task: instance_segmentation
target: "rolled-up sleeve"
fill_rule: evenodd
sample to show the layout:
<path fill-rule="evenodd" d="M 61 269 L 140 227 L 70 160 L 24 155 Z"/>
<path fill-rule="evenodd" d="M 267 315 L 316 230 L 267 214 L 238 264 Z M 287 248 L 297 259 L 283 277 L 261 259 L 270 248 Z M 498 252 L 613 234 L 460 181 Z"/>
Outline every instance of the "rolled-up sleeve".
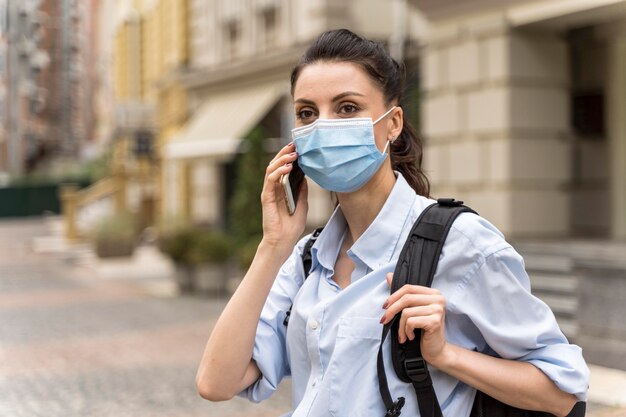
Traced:
<path fill-rule="evenodd" d="M 277 388 L 282 379 L 290 374 L 290 369 L 287 357 L 286 340 L 286 327 L 283 323 L 287 312 L 292 305 L 293 300 L 304 280 L 301 256 L 303 246 L 308 239 L 307 235 L 297 244 L 289 258 L 282 266 L 271 289 L 261 314 L 256 333 L 252 357 L 255 361 L 262 375 L 257 381 L 241 392 L 239 396 L 245 397 L 254 402 L 260 402 L 270 397 Z"/>
<path fill-rule="evenodd" d="M 553 313 L 545 303 L 531 294 L 529 281 L 522 258 L 513 248 L 509 246 L 483 257 L 481 266 L 468 273 L 459 286 L 450 308 L 468 317 L 484 338 L 489 348 L 502 358 L 526 361 L 531 363 L 547 375 L 562 391 L 576 395 L 579 400 L 586 400 L 589 378 L 589 371 L 583 357 L 581 348 L 569 343 L 559 328 Z"/>

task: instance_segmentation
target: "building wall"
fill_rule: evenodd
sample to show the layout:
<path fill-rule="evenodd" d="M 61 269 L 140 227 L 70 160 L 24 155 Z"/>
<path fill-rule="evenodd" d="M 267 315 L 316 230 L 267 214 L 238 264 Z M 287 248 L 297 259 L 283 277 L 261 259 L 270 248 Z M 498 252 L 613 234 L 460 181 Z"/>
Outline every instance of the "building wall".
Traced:
<path fill-rule="evenodd" d="M 392 18 L 392 8 L 389 3 L 372 0 L 321 0 L 313 2 L 304 0 L 190 0 L 191 48 L 191 58 L 193 67 L 211 67 L 238 60 L 243 61 L 274 54 L 295 47 L 302 48 L 315 37 L 325 30 L 342 27 L 346 27 L 366 36 L 386 41 L 394 29 Z M 407 9 L 406 19 L 420 26 L 419 20 L 412 19 L 420 13 L 413 9 Z"/>
<path fill-rule="evenodd" d="M 309 43 L 324 30 L 346 27 L 368 37 L 387 42 L 400 26 L 407 29 L 398 35 L 404 40 L 423 31 L 425 24 L 416 10 L 407 9 L 395 17 L 405 22 L 394 21 L 394 4 L 372 0 L 322 0 L 313 2 L 304 0 L 191 0 L 189 4 L 190 44 L 190 71 L 182 79 L 188 90 L 190 116 L 215 94 L 239 94 L 248 87 L 288 81 L 290 72 Z M 193 164 L 193 172 L 211 175 L 210 185 L 212 193 L 201 192 L 209 183 L 200 174 L 187 176 L 196 184 L 179 185 L 179 189 L 191 189 L 194 196 L 189 212 L 201 221 L 217 224 L 221 223 L 223 202 L 214 196 L 223 196 L 224 181 L 217 177 L 225 158 L 205 158 L 192 160 L 181 159 L 171 163 L 180 165 Z M 332 209 L 329 194 L 310 182 L 310 226 L 322 224 Z M 279 122 L 284 142 L 288 142 L 290 127 L 294 125 L 291 104 L 285 107 Z M 180 210 L 179 200 L 168 195 L 163 201 L 168 211 Z M 173 168 L 170 173 L 178 178 L 186 178 Z M 165 189 L 165 194 L 178 193 L 173 189 Z"/>
<path fill-rule="evenodd" d="M 546 0 L 531 5 L 520 4 L 514 7 L 493 2 L 473 2 L 469 10 L 454 12 L 450 1 L 446 13 L 441 9 L 429 14 L 430 32 L 424 43 L 422 62 L 424 97 L 422 112 L 426 142 L 425 155 L 426 168 L 432 179 L 434 195 L 451 195 L 464 200 L 493 222 L 510 237 L 620 236 L 617 224 L 626 216 L 618 203 L 621 193 L 613 184 L 626 182 L 618 172 L 625 164 L 608 156 L 618 154 L 626 139 L 622 127 L 597 131 L 593 138 L 581 134 L 577 125 L 581 115 L 572 111 L 574 99 L 588 90 L 598 94 L 606 109 L 598 112 L 608 125 L 620 103 L 611 105 L 609 97 L 617 84 L 608 77 L 608 73 L 620 74 L 605 56 L 608 45 L 615 44 L 615 30 L 601 40 L 597 37 L 586 40 L 577 35 L 579 29 L 591 28 L 591 32 L 607 32 L 604 27 L 617 27 L 615 9 L 597 10 L 599 5 L 589 2 L 578 5 L 580 10 L 563 10 L 560 15 L 554 2 Z M 419 6 L 427 2 L 415 1 Z"/>
<path fill-rule="evenodd" d="M 7 123 L 9 115 L 8 102 L 8 24 L 8 0 L 0 0 L 0 122 L 0 184 L 6 183 L 8 175 L 8 138 Z"/>
<path fill-rule="evenodd" d="M 141 22 L 139 16 L 130 15 L 118 28 L 115 38 L 115 51 L 114 55 L 115 79 L 115 95 L 117 99 L 122 101 L 129 100 L 142 100 L 143 96 L 142 92 L 141 73 L 141 31 L 140 33 Z"/>
<path fill-rule="evenodd" d="M 165 185 L 163 175 L 167 172 L 174 172 L 175 182 L 180 182 L 187 174 L 178 179 L 178 168 L 162 165 L 160 156 L 162 145 L 172 135 L 179 130 L 187 117 L 186 92 L 177 81 L 177 76 L 189 62 L 187 0 L 118 0 L 117 6 L 119 23 L 115 32 L 116 45 L 113 51 L 113 59 L 115 67 L 115 99 L 119 112 L 127 114 L 128 119 L 136 120 L 132 128 L 125 127 L 118 130 L 117 143 L 126 142 L 126 149 L 132 148 L 131 144 L 135 139 L 134 129 L 140 128 L 152 132 L 154 136 L 152 167 L 156 186 L 153 188 L 158 212 L 161 190 Z M 116 165 L 125 165 L 127 170 L 137 170 L 139 165 L 128 152 L 117 152 L 125 161 L 118 161 Z M 153 108 L 153 114 L 149 121 L 130 109 L 134 107 L 147 110 Z M 174 187 L 178 193 L 183 193 L 183 187 Z M 187 173 L 188 167 L 181 167 Z M 177 202 L 182 197 L 176 197 Z"/>
<path fill-rule="evenodd" d="M 114 125 L 114 67 L 113 63 L 114 39 L 114 33 L 116 26 L 117 11 L 115 2 L 107 1 L 98 1 L 97 6 L 98 10 L 97 14 L 96 33 L 95 37 L 97 42 L 95 48 L 96 52 L 95 61 L 97 76 L 97 81 L 95 89 L 95 108 L 96 118 L 95 143 L 93 149 L 94 153 L 103 152 L 107 145 L 113 139 Z"/>
<path fill-rule="evenodd" d="M 610 144 L 605 120 L 601 120 L 594 132 L 591 128 L 580 129 L 574 128 L 573 134 L 572 183 L 572 234 L 576 236 L 610 236 L 611 223 L 610 204 L 598 204 L 598 202 L 610 202 Z M 593 105 L 606 109 L 606 91 L 609 87 L 606 76 L 609 63 L 608 58 L 607 41 L 598 35 L 598 30 L 591 27 L 571 32 L 569 36 L 571 85 L 572 98 L 596 97 L 598 102 Z"/>
<path fill-rule="evenodd" d="M 93 112 L 91 86 L 94 82 L 91 68 L 92 46 L 95 36 L 91 29 L 96 10 L 90 6 L 95 0 L 78 3 L 72 0 L 47 0 L 35 1 L 30 0 L 21 2 L 8 2 L 7 24 L 11 31 L 5 43 L 8 52 L 6 64 L 7 74 L 11 79 L 7 86 L 7 100 L 11 102 L 10 113 L 6 123 L 11 152 L 11 171 L 16 174 L 29 173 L 35 171 L 50 173 L 55 171 L 55 161 L 68 155 L 71 161 L 76 162 L 82 146 L 91 137 L 93 128 Z"/>
<path fill-rule="evenodd" d="M 436 195 L 450 194 L 467 201 L 479 212 L 507 232 L 519 236 L 523 234 L 548 236 L 567 234 L 569 226 L 569 196 L 565 189 L 571 178 L 570 160 L 571 144 L 567 139 L 569 124 L 567 53 L 567 45 L 561 37 L 548 34 L 529 34 L 511 30 L 497 17 L 489 22 L 464 20 L 436 28 L 423 55 L 423 69 L 425 97 L 423 111 L 424 132 L 427 140 L 425 155 L 426 166 Z"/>

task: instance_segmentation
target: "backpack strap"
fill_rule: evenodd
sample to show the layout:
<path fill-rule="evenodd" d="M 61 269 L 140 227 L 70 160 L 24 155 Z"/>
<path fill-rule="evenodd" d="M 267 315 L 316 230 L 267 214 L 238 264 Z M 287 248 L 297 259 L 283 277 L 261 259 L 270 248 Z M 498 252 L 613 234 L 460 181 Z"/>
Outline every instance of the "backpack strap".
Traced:
<path fill-rule="evenodd" d="M 310 270 L 312 266 L 312 258 L 311 251 L 312 253 L 312 248 L 323 229 L 323 226 L 315 229 L 308 241 L 306 243 L 303 249 L 302 258 L 304 270 L 304 279 L 306 279 L 310 273 Z"/>
<path fill-rule="evenodd" d="M 324 227 L 320 227 L 315 229 L 311 236 L 304 246 L 302 255 L 301 256 L 303 264 L 304 272 L 304 281 L 309 276 L 312 265 L 312 257 L 311 252 L 314 244 L 321 233 Z M 293 306 L 293 302 L 286 314 L 283 324 L 288 327 L 289 320 Z"/>
<path fill-rule="evenodd" d="M 391 289 L 391 294 L 407 284 L 431 287 L 444 242 L 455 219 L 463 212 L 475 213 L 472 209 L 453 199 L 439 199 L 437 203 L 427 207 L 417 219 L 399 256 L 394 273 Z M 402 396 L 394 402 L 390 393 L 385 373 L 382 352 L 383 344 L 386 337 L 391 331 L 391 348 L 392 362 L 396 373 L 401 380 L 412 384 L 415 390 L 421 417 L 443 417 L 434 389 L 427 365 L 421 354 L 421 329 L 416 329 L 414 341 L 407 340 L 403 345 L 398 342 L 398 329 L 401 313 L 384 326 L 379 349 L 377 366 L 380 392 L 387 409 L 386 417 L 398 417 L 405 402 Z"/>

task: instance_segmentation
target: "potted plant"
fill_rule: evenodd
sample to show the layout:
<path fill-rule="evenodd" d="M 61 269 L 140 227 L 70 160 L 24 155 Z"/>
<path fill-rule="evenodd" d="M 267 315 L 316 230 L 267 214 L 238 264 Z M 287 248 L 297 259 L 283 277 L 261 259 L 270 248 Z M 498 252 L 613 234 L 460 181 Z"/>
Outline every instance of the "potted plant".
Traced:
<path fill-rule="evenodd" d="M 226 291 L 229 274 L 229 262 L 232 252 L 232 244 L 228 236 L 221 232 L 209 230 L 197 230 L 193 237 L 190 249 L 186 257 L 190 265 L 192 265 L 194 277 L 194 284 L 197 291 L 206 294 L 222 294 Z"/>
<path fill-rule="evenodd" d="M 135 218 L 132 214 L 127 212 L 107 216 L 101 219 L 96 225 L 91 234 L 95 251 L 98 257 L 103 258 L 131 256 L 134 251 L 138 234 L 136 225 Z"/>
<path fill-rule="evenodd" d="M 192 246 L 194 232 L 192 228 L 188 226 L 173 228 L 162 230 L 157 241 L 158 246 L 161 252 L 170 257 L 174 263 L 176 268 L 175 280 L 178 287 L 182 293 L 194 291 L 194 285 L 193 268 L 188 261 L 187 256 Z"/>
<path fill-rule="evenodd" d="M 183 226 L 183 227 L 162 233 L 159 239 L 159 249 L 174 261 L 177 269 L 177 284 L 182 292 L 190 292 L 194 291 L 204 293 L 216 294 L 224 292 L 229 274 L 229 261 L 232 251 L 232 245 L 228 236 L 221 232 L 203 229 L 191 226 Z"/>

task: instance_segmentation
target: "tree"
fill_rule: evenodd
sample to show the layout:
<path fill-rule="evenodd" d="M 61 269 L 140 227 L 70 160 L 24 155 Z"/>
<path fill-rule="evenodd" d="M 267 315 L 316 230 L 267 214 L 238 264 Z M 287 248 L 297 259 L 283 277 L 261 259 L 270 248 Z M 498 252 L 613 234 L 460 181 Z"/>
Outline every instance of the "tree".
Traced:
<path fill-rule="evenodd" d="M 262 234 L 262 209 L 260 197 L 262 191 L 266 168 L 271 158 L 264 150 L 264 142 L 268 135 L 268 131 L 259 125 L 244 138 L 244 148 L 246 152 L 238 159 L 236 166 L 236 177 L 234 194 L 230 203 L 230 215 L 229 228 L 239 248 L 243 248 L 247 246 L 253 246 L 256 250 L 256 244 Z"/>

